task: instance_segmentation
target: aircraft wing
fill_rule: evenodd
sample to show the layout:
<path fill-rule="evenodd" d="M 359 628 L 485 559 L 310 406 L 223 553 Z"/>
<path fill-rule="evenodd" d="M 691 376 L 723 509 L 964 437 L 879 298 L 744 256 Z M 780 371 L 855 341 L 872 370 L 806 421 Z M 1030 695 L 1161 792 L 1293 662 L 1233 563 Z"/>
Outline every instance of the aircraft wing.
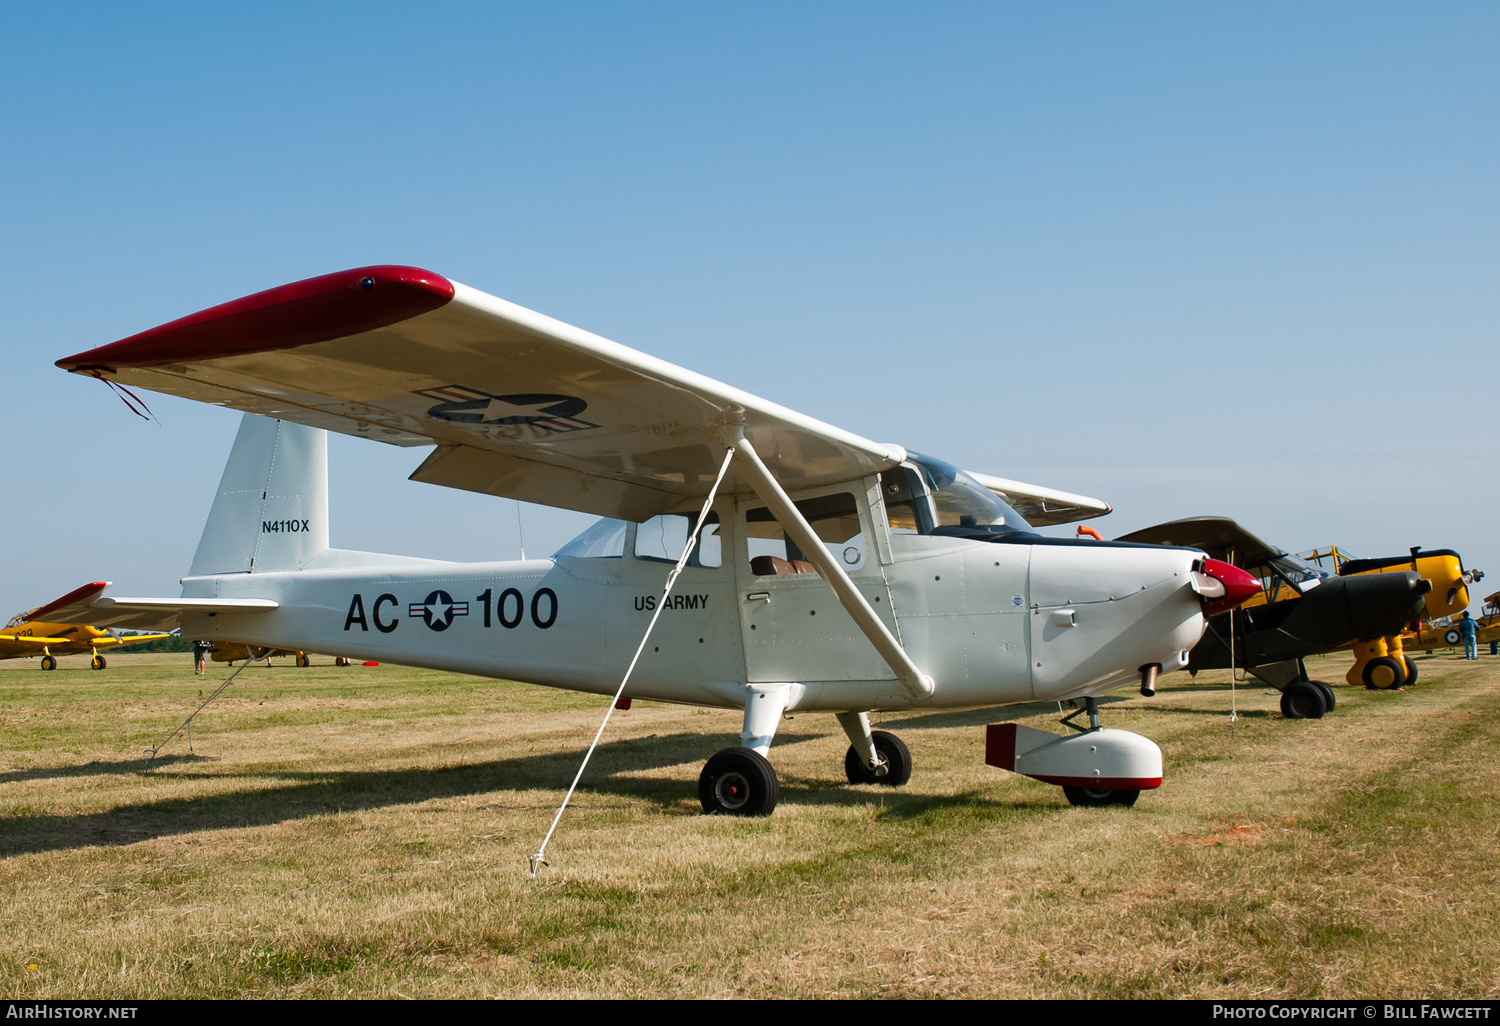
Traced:
<path fill-rule="evenodd" d="M 1119 541 L 1185 546 L 1202 550 L 1210 557 L 1241 567 L 1254 567 L 1282 554 L 1281 550 L 1261 540 L 1229 518 L 1208 516 L 1182 519 L 1148 527 L 1119 537 Z"/>
<path fill-rule="evenodd" d="M 59 645 L 71 643 L 76 639 L 57 637 L 46 637 L 0 634 L 0 642 L 24 645 L 33 645 L 40 648 L 49 645 Z"/>
<path fill-rule="evenodd" d="M 103 628 L 114 627 L 164 631 L 176 630 L 185 622 L 212 613 L 249 613 L 275 610 L 279 604 L 270 599 L 116 598 L 105 595 L 110 582 L 93 582 L 36 611 L 34 619 L 41 613 L 54 622 L 80 623 Z"/>
<path fill-rule="evenodd" d="M 724 455 L 716 430 L 740 422 L 765 463 L 787 488 L 841 483 L 895 466 L 906 457 L 900 445 L 879 444 L 543 315 L 417 268 L 387 265 L 361 268 L 294 283 L 215 307 L 57 363 L 72 372 L 399 445 L 437 445 L 412 479 L 638 521 L 677 507 L 692 508 L 708 492 Z"/>
<path fill-rule="evenodd" d="M 969 471 L 969 475 L 1001 498 L 1024 517 L 1033 526 L 1049 526 L 1094 518 L 1112 512 L 1113 507 L 1103 500 Z"/>
<path fill-rule="evenodd" d="M 97 639 L 94 643 L 94 647 L 130 647 L 155 641 L 169 639 L 173 636 L 169 633 L 154 633 L 119 635 Z"/>

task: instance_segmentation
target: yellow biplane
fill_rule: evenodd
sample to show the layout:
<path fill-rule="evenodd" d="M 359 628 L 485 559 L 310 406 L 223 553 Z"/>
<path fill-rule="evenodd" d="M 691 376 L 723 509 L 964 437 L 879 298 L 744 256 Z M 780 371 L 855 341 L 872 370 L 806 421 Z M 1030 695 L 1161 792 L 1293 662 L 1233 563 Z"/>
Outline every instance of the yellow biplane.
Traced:
<path fill-rule="evenodd" d="M 95 582 L 84 586 L 48 604 L 19 614 L 11 619 L 0 634 L 0 659 L 28 657 L 41 654 L 41 670 L 53 670 L 57 667 L 56 655 L 91 653 L 91 668 L 103 670 L 108 663 L 100 650 L 127 647 L 169 638 L 169 633 L 124 633 L 81 624 L 50 622 L 45 619 L 49 612 L 102 593 L 109 582 Z"/>

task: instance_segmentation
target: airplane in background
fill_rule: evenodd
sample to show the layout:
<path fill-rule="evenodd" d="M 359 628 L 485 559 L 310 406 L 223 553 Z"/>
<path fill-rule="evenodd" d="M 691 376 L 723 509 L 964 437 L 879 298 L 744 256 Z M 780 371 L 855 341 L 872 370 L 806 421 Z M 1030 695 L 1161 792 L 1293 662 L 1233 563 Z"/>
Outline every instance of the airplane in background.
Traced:
<path fill-rule="evenodd" d="M 57 667 L 56 656 L 87 653 L 91 655 L 91 669 L 104 670 L 108 662 L 100 650 L 129 647 L 172 637 L 164 633 L 127 634 L 59 619 L 49 619 L 60 609 L 68 607 L 88 595 L 97 593 L 106 586 L 100 582 L 84 586 L 48 604 L 14 616 L 0 633 L 0 659 L 19 658 L 41 655 L 40 668 L 49 672 Z"/>
<path fill-rule="evenodd" d="M 1417 665 L 1404 651 L 1406 647 L 1430 649 L 1436 636 L 1447 638 L 1448 630 L 1436 626 L 1466 610 L 1470 603 L 1469 585 L 1483 579 L 1483 570 L 1465 570 L 1460 554 L 1450 549 L 1426 550 L 1414 545 L 1407 555 L 1361 559 L 1349 557 L 1335 545 L 1325 551 L 1315 550 L 1303 557 L 1322 566 L 1323 559 L 1331 559 L 1340 577 L 1353 577 L 1403 570 L 1414 571 L 1432 585 L 1424 599 L 1423 609 L 1405 631 L 1350 645 L 1356 655 L 1356 662 L 1346 676 L 1351 684 L 1363 682 L 1372 687 L 1393 688 L 1416 684 L 1418 677 Z"/>
<path fill-rule="evenodd" d="M 266 646 L 226 642 L 219 642 L 208 654 L 212 661 L 229 663 L 247 661 L 269 660 L 276 657 L 293 656 L 296 667 L 303 668 L 311 666 L 311 653 L 294 649 L 275 648 Z M 335 657 L 335 665 L 342 667 L 351 665 L 352 661 L 344 657 Z"/>
<path fill-rule="evenodd" d="M 1377 641 L 1401 632 L 1421 612 L 1434 585 L 1413 570 L 1338 575 L 1261 540 L 1227 517 L 1193 517 L 1152 526 L 1121 536 L 1121 541 L 1194 546 L 1259 578 L 1264 590 L 1244 602 L 1235 614 L 1216 617 L 1193 650 L 1187 667 L 1192 674 L 1204 669 L 1233 667 L 1244 669 L 1282 693 L 1281 710 L 1289 718 L 1320 718 L 1337 704 L 1332 690 L 1325 682 L 1309 680 L 1304 661 L 1305 656 L 1357 644 L 1372 654 L 1357 661 L 1347 680 L 1370 687 L 1399 688 L 1406 674 L 1398 648 L 1394 658 L 1384 651 L 1374 654 Z"/>
<path fill-rule="evenodd" d="M 416 267 L 374 266 L 309 279 L 233 301 L 58 362 L 72 372 L 242 410 L 245 414 L 180 598 L 84 597 L 70 607 L 105 624 L 180 628 L 186 636 L 396 662 L 614 696 L 633 666 L 622 696 L 743 710 L 741 744 L 709 757 L 697 784 L 704 812 L 764 816 L 776 806 L 780 784 L 767 756 L 785 712 L 832 712 L 851 742 L 844 765 L 850 783 L 904 785 L 912 773 L 911 753 L 897 736 L 870 728 L 870 712 L 1079 699 L 1091 724 L 1070 737 L 1013 729 L 996 764 L 1061 787 L 1074 805 L 1129 804 L 1162 781 L 1161 749 L 1143 736 L 1099 726 L 1097 696 L 1130 683 L 1151 694 L 1158 673 L 1184 667 L 1209 618 L 1260 590 L 1253 578 L 1192 548 L 1090 542 L 1039 536 L 1032 527 L 1106 514 L 1104 501 L 973 473 L 893 444 L 877 443 Z M 549 559 L 469 564 L 329 548 L 326 429 L 402 446 L 434 446 L 411 479 L 591 513 L 602 518 Z"/>

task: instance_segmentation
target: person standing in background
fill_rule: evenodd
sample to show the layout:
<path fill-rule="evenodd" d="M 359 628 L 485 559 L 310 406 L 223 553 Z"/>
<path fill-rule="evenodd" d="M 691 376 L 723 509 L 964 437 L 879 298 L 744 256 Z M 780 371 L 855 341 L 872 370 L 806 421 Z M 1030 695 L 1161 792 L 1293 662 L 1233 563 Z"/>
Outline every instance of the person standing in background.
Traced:
<path fill-rule="evenodd" d="M 1464 642 L 1466 659 L 1471 660 L 1477 660 L 1477 640 L 1478 626 L 1476 621 L 1471 618 L 1468 612 L 1464 610 L 1457 625 Z"/>
<path fill-rule="evenodd" d="M 193 641 L 195 675 L 204 675 L 206 671 L 206 659 L 213 646 L 212 641 Z"/>

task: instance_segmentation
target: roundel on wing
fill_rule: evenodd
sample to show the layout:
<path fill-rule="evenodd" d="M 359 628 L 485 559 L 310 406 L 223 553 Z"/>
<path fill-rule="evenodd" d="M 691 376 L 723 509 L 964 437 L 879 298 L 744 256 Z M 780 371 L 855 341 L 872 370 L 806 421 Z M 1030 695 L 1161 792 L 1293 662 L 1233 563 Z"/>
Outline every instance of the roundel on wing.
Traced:
<path fill-rule="evenodd" d="M 468 398 L 453 397 L 457 400 L 440 403 L 427 410 L 428 415 L 437 419 L 460 423 L 510 425 L 526 425 L 554 421 L 559 419 L 572 420 L 587 408 L 587 402 L 576 397 L 557 394 L 533 393 L 494 395 L 465 388 L 460 395 L 467 392 Z"/>

